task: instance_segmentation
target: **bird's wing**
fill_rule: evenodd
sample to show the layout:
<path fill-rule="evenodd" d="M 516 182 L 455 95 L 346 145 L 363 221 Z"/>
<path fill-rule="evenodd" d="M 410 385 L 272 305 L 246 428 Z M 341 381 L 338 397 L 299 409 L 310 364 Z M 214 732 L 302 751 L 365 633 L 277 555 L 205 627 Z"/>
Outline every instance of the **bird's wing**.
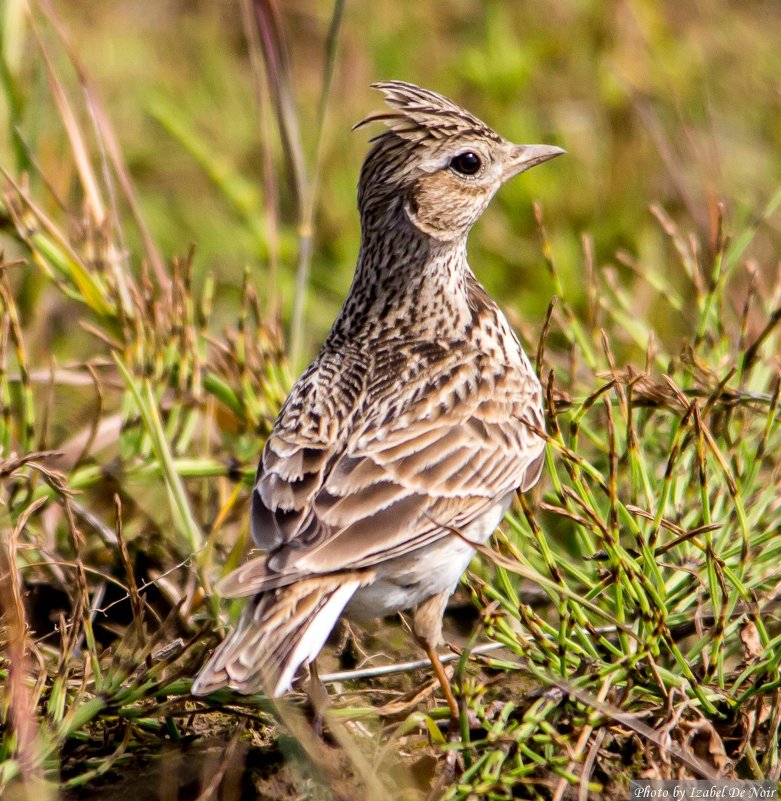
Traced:
<path fill-rule="evenodd" d="M 422 368 L 404 375 L 386 369 L 371 371 L 361 386 L 363 413 L 355 417 L 345 440 L 336 447 L 332 436 L 325 447 L 314 449 L 312 436 L 302 436 L 301 423 L 294 429 L 277 428 L 267 444 L 253 499 L 253 527 L 257 541 L 271 550 L 263 573 L 278 585 L 281 577 L 374 566 L 447 535 L 452 528 L 462 530 L 509 492 L 535 484 L 542 467 L 544 440 L 534 431 L 544 428 L 539 383 L 530 371 L 498 365 L 480 352 L 442 351 L 435 358 L 427 357 Z M 247 581 L 243 594 L 259 584 Z"/>
<path fill-rule="evenodd" d="M 259 547 L 271 552 L 292 542 L 301 544 L 316 536 L 322 527 L 314 509 L 314 499 L 322 489 L 332 463 L 343 447 L 350 432 L 354 415 L 363 404 L 367 381 L 372 369 L 372 356 L 345 345 L 337 351 L 325 352 L 313 362 L 296 383 L 287 398 L 266 443 L 258 468 L 252 500 L 251 520 L 253 537 Z"/>

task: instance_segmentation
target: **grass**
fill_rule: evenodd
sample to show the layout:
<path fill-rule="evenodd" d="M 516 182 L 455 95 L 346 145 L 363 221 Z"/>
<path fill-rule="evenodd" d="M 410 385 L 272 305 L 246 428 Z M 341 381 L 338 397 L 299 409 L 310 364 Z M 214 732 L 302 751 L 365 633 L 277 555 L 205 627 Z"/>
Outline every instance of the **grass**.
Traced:
<path fill-rule="evenodd" d="M 2 611 L 0 785 L 12 798 L 106 798 L 143 786 L 148 798 L 425 798 L 454 750 L 459 771 L 437 789 L 446 800 L 626 796 L 630 777 L 779 778 L 781 471 L 779 336 L 781 279 L 777 272 L 779 173 L 767 108 L 753 111 L 753 158 L 725 206 L 696 191 L 704 176 L 683 169 L 663 184 L 649 211 L 631 205 L 635 189 L 613 180 L 601 215 L 591 208 L 592 235 L 577 232 L 578 203 L 565 174 L 507 191 L 489 213 L 472 250 L 536 358 L 547 396 L 547 471 L 540 488 L 521 500 L 464 582 L 466 636 L 452 615 L 448 627 L 464 648 L 453 669 L 463 702 L 460 743 L 445 743 L 446 711 L 424 667 L 373 678 L 370 668 L 411 647 L 397 624 L 342 639 L 325 742 L 313 736 L 303 695 L 277 702 L 223 692 L 204 702 L 189 697 L 190 681 L 210 645 L 239 608 L 221 604 L 211 585 L 242 559 L 248 544 L 247 499 L 262 442 L 306 352 L 332 314 L 340 263 L 355 242 L 336 230 L 349 209 L 334 200 L 351 194 L 333 177 L 341 163 L 328 139 L 329 118 L 348 128 L 337 103 L 340 63 L 357 48 L 349 8 L 317 6 L 325 53 L 303 82 L 290 65 L 298 44 L 273 3 L 243 3 L 235 21 L 248 43 L 248 91 L 258 97 L 262 130 L 259 180 L 248 179 L 237 150 L 224 157 L 186 107 L 158 93 L 146 104 L 161 136 L 205 179 L 186 213 L 194 216 L 205 191 L 232 220 L 223 233 L 229 253 L 238 241 L 258 271 L 234 265 L 221 274 L 221 257 L 163 246 L 181 199 L 168 215 L 150 214 L 142 173 L 102 101 L 70 28 L 47 5 L 7 3 L 1 45 L 8 146 L 3 151 L 3 261 L 0 270 L 0 607 Z M 626 75 L 645 64 L 647 81 L 678 80 L 669 106 L 627 90 L 665 160 L 684 147 L 665 125 L 677 99 L 695 96 L 702 74 L 651 7 L 630 3 L 634 20 L 614 29 L 612 57 Z M 527 51 L 512 48 L 510 12 L 489 4 L 481 22 L 490 64 L 466 32 L 459 53 L 460 80 L 498 110 L 516 85 L 528 88 L 532 63 L 553 64 L 564 58 L 531 8 Z M 706 49 L 715 32 L 697 15 L 683 20 L 733 90 L 746 80 Z M 532 315 L 511 287 L 520 259 L 538 265 L 531 297 L 544 305 Z M 667 68 L 627 59 L 636 38 L 635 24 L 668 54 Z M 394 49 L 366 22 L 363 44 L 384 70 L 394 69 Z M 594 12 L 572 20 L 585 52 L 607 23 Z M 532 133 L 545 125 L 534 91 L 516 124 Z M 573 177 L 590 159 L 562 122 Z M 617 85 L 609 81 L 595 104 L 621 116 Z M 403 40 L 426 15 L 412 22 L 388 12 L 387 23 Z M 650 164 L 630 124 L 624 153 Z M 542 199 L 523 221 L 514 207 L 527 191 Z M 314 123 L 294 95 L 315 85 Z M 33 110 L 60 132 L 37 137 Z M 774 50 L 761 38 L 753 57 L 772 61 Z M 583 53 L 573 50 L 568 75 L 582 74 Z M 540 96 L 563 91 L 555 75 Z M 486 639 L 502 650 L 469 652 Z M 216 233 L 205 224 L 203 248 Z M 24 60 L 20 40 L 35 50 Z M 452 55 L 440 42 L 440 63 Z"/>

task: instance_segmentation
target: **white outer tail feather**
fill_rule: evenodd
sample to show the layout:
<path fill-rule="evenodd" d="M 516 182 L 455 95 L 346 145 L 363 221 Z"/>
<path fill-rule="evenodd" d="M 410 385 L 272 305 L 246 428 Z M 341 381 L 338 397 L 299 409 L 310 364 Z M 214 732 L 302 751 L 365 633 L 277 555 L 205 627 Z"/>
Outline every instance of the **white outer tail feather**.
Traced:
<path fill-rule="evenodd" d="M 272 697 L 279 697 L 290 690 L 293 678 L 302 664 L 308 664 L 316 659 L 343 610 L 360 585 L 359 581 L 355 580 L 346 583 L 337 589 L 322 608 L 307 625 L 306 629 L 300 641 L 290 656 L 272 692 Z"/>

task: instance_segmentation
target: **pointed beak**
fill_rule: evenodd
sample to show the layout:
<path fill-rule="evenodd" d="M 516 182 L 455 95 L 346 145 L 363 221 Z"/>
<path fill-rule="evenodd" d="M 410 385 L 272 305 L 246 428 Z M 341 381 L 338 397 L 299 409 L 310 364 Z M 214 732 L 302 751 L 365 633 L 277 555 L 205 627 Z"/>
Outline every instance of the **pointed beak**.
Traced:
<path fill-rule="evenodd" d="M 507 180 L 512 177 L 541 163 L 567 152 L 562 148 L 548 145 L 517 145 L 513 149 L 503 175 L 503 180 Z"/>

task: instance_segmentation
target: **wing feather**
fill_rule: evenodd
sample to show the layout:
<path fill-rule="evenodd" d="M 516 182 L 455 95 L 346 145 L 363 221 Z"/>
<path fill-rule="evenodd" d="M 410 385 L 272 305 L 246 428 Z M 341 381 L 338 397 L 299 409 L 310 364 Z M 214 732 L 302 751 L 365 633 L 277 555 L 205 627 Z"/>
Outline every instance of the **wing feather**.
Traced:
<path fill-rule="evenodd" d="M 266 566 L 268 573 L 297 577 L 308 574 L 369 567 L 408 552 L 448 534 L 449 527 L 466 528 L 496 501 L 519 487 L 527 489 L 536 482 L 542 467 L 544 442 L 531 426 L 542 428 L 541 391 L 535 376 L 522 366 L 498 365 L 481 352 L 430 347 L 421 353 L 420 369 L 393 384 L 384 368 L 378 378 L 373 367 L 395 363 L 389 354 L 377 353 L 362 371 L 351 370 L 349 385 L 354 416 L 343 415 L 340 426 L 329 426 L 325 438 L 321 426 L 301 424 L 306 417 L 318 419 L 325 403 L 333 416 L 335 390 L 319 385 L 317 372 L 310 374 L 305 389 L 291 393 L 265 449 L 253 498 L 253 533 L 258 544 L 270 551 Z M 231 585 L 232 593 L 246 594 L 249 586 L 278 584 L 280 580 L 248 573 Z M 325 373 L 338 377 L 338 371 L 332 364 Z"/>

